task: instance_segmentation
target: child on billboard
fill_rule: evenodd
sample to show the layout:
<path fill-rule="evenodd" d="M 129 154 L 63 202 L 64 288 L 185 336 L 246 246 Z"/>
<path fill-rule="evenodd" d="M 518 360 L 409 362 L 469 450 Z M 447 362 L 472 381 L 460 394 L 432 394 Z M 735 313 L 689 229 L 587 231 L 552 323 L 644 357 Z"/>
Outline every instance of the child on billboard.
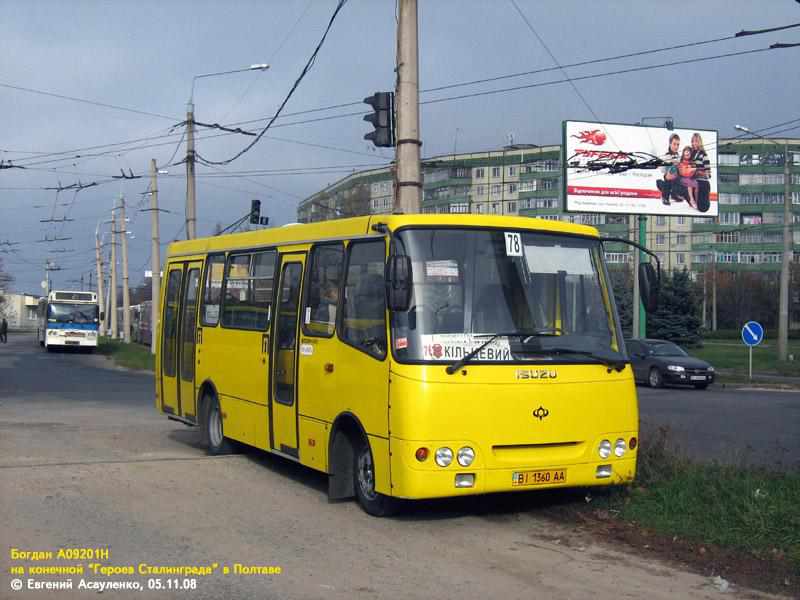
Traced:
<path fill-rule="evenodd" d="M 695 178 L 694 179 L 697 170 L 692 159 L 692 146 L 686 146 L 682 152 L 681 159 L 678 165 L 678 173 L 680 177 L 680 183 L 686 188 L 688 197 L 688 204 L 693 208 L 697 209 L 697 196 L 698 184 Z"/>

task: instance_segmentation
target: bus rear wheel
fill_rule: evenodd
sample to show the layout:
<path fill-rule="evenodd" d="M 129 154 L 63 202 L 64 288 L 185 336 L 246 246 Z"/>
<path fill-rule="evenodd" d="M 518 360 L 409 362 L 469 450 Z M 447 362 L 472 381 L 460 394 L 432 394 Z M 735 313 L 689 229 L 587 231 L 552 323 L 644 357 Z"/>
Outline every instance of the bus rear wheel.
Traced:
<path fill-rule="evenodd" d="M 375 467 L 369 443 L 364 439 L 354 454 L 353 484 L 357 500 L 365 512 L 373 516 L 380 517 L 390 516 L 398 511 L 399 505 L 397 499 L 378 493 L 375 489 Z"/>
<path fill-rule="evenodd" d="M 224 437 L 223 422 L 220 406 L 218 400 L 215 395 L 206 395 L 203 404 L 204 409 L 203 428 L 203 433 L 204 441 L 207 447 L 208 454 L 214 456 L 228 454 L 232 453 L 234 449 L 232 441 Z"/>

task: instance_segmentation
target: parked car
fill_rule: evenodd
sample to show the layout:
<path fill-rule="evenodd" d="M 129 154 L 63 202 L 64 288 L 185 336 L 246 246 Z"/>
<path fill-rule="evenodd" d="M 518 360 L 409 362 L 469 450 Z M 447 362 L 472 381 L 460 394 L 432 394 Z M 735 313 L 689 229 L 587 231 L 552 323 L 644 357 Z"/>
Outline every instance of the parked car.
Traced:
<path fill-rule="evenodd" d="M 686 351 L 676 344 L 670 341 L 654 339 L 626 340 L 627 349 L 631 360 L 636 382 L 646 383 L 655 388 L 661 387 L 665 384 L 691 385 L 698 389 L 704 389 L 714 381 L 715 373 L 714 367 L 705 361 L 690 356 Z"/>

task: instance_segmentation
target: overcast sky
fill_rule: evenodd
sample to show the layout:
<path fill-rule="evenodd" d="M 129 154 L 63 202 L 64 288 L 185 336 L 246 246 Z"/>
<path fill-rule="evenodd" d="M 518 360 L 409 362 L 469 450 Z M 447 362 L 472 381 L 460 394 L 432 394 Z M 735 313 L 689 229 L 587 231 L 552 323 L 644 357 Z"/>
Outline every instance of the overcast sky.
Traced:
<path fill-rule="evenodd" d="M 171 128 L 184 119 L 193 76 L 269 62 L 271 70 L 199 79 L 194 90 L 196 120 L 228 124 L 268 117 L 277 109 L 319 40 L 336 5 L 335 0 L 255 1 L 162 0 L 133 2 L 0 0 L 0 124 L 0 159 L 29 168 L 0 170 L 0 242 L 18 242 L 16 254 L 0 254 L 19 291 L 38 292 L 46 258 L 64 269 L 51 274 L 57 287 L 75 287 L 68 282 L 94 270 L 94 232 L 122 192 L 130 209 L 130 284 L 141 283 L 150 253 L 150 214 L 136 209 L 147 198 L 148 179 L 108 181 L 122 169 L 146 176 L 151 157 L 164 166 L 185 156 L 185 146 L 178 146 L 182 130 Z M 421 111 L 423 156 L 500 148 L 512 133 L 515 143 L 559 144 L 562 119 L 634 122 L 645 116 L 672 115 L 677 126 L 719 130 L 721 136 L 734 136 L 733 124 L 741 123 L 755 129 L 800 117 L 799 47 L 576 82 L 587 106 L 567 83 L 424 105 Z M 297 201 L 354 170 L 387 163 L 393 154 L 375 149 L 361 138 L 370 128 L 359 116 L 292 124 L 297 121 L 361 111 L 353 106 L 281 119 L 251 151 L 222 169 L 227 172 L 261 171 L 257 174 L 211 179 L 202 175 L 221 171 L 198 166 L 198 235 L 209 234 L 217 222 L 227 225 L 248 211 L 251 198 L 262 199 L 262 212 L 278 224 L 294 221 Z M 726 36 L 745 30 L 800 23 L 800 4 L 794 0 L 706 0 L 702 2 L 517 0 L 520 8 L 561 65 Z M 422 89 L 554 66 L 553 60 L 508 0 L 420 0 L 420 85 Z M 389 0 L 351 0 L 343 7 L 314 65 L 285 108 L 285 114 L 358 101 L 376 91 L 394 89 L 395 3 Z M 800 28 L 567 70 L 570 77 L 767 47 L 774 42 L 800 42 Z M 162 242 L 184 235 L 185 175 L 181 164 L 159 178 L 160 197 Z M 199 130 L 197 151 L 209 160 L 228 159 L 252 139 L 237 134 L 204 139 L 219 132 Z M 423 100 L 562 79 L 564 74 L 557 71 L 421 95 Z M 7 86 L 23 87 L 151 113 L 146 115 L 18 90 Z M 41 189 L 80 182 L 101 184 L 78 192 Z M 39 220 L 68 211 L 73 223 L 43 225 Z M 47 235 L 73 239 L 48 243 L 36 243 Z M 321 174 L 306 171 L 321 167 L 337 167 Z M 265 120 L 241 126 L 257 131 Z"/>

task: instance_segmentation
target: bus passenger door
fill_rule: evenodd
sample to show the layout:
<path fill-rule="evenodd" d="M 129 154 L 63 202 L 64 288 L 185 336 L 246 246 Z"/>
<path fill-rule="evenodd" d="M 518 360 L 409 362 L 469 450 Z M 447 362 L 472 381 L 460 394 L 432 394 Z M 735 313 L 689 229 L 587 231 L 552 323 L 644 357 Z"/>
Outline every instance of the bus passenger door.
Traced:
<path fill-rule="evenodd" d="M 180 377 L 178 400 L 179 414 L 192 419 L 197 418 L 195 388 L 195 354 L 197 323 L 197 311 L 200 274 L 202 270 L 202 262 L 190 262 L 186 265 L 185 278 L 181 300 L 181 306 L 179 356 L 178 360 Z"/>
<path fill-rule="evenodd" d="M 281 256 L 280 269 L 279 293 L 273 304 L 275 311 L 271 371 L 271 416 L 272 448 L 280 452 L 298 458 L 297 391 L 297 355 L 299 320 L 299 307 L 303 268 L 305 258 L 304 254 L 286 254 Z"/>
<path fill-rule="evenodd" d="M 162 322 L 161 351 L 161 363 L 162 387 L 161 392 L 162 410 L 167 413 L 178 414 L 179 410 L 179 396 L 177 375 L 178 359 L 178 339 L 180 311 L 179 306 L 183 276 L 183 264 L 170 265 L 167 273 Z"/>

